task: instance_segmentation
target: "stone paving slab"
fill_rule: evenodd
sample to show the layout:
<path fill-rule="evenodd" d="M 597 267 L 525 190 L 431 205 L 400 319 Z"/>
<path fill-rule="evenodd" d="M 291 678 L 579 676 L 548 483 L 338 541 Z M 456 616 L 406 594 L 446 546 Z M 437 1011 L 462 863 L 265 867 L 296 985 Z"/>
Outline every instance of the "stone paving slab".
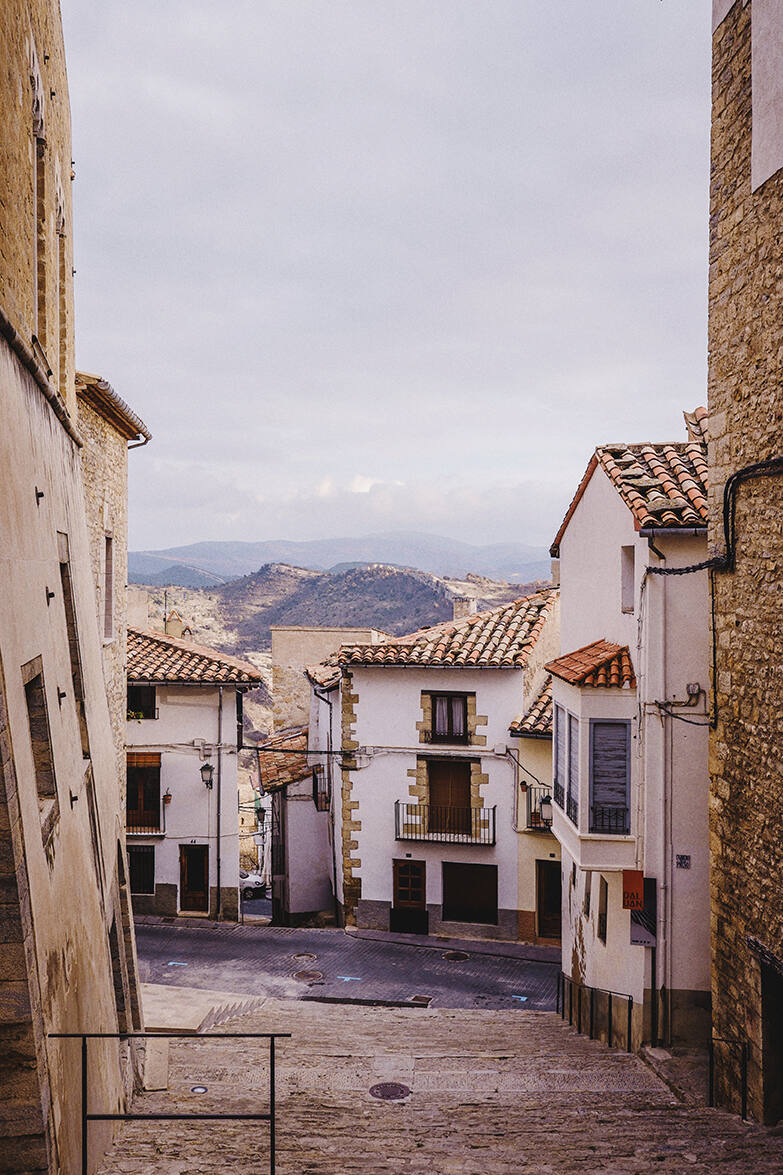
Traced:
<path fill-rule="evenodd" d="M 641 1060 L 578 1036 L 553 1013 L 393 1009 L 307 1004 L 268 999 L 259 1010 L 225 1026 L 230 1031 L 292 1031 L 292 1040 L 279 1042 L 277 1175 L 408 1175 L 649 1175 L 653 1172 L 706 1175 L 782 1175 L 783 1139 L 720 1111 L 683 1105 Z M 241 1175 L 268 1171 L 268 1129 L 265 1123 L 179 1123 L 128 1123 L 100 1175 Z M 265 1047 L 194 1037 L 171 1045 L 171 1091 L 144 1095 L 134 1108 L 143 1112 L 168 1109 L 258 1111 L 266 1108 L 268 1073 Z M 368 1090 L 377 1081 L 399 1081 L 411 1088 L 410 1098 L 397 1104 L 375 1100 Z M 204 1096 L 189 1092 L 196 1083 L 208 1086 Z"/>

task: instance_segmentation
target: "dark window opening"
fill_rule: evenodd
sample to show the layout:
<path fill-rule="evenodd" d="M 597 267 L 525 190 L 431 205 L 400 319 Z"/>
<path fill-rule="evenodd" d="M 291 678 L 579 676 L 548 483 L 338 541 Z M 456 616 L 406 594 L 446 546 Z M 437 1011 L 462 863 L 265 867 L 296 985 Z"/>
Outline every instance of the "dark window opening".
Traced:
<path fill-rule="evenodd" d="M 131 894 L 140 894 L 155 895 L 155 846 L 129 846 L 127 851 L 130 880 L 130 888 Z"/>
<path fill-rule="evenodd" d="M 330 805 L 330 793 L 325 769 L 323 765 L 316 765 L 313 769 L 312 773 L 313 789 L 312 793 L 315 806 L 318 811 L 324 812 L 329 811 Z"/>
<path fill-rule="evenodd" d="M 129 1028 L 125 987 L 125 978 L 123 974 L 123 961 L 120 951 L 120 947 L 115 917 L 112 921 L 109 937 L 109 941 L 111 958 L 114 996 L 119 1032 L 127 1032 Z"/>
<path fill-rule="evenodd" d="M 40 800 L 56 798 L 56 785 L 47 706 L 42 672 L 29 676 L 24 685 L 33 757 L 37 791 Z M 40 658 L 30 665 L 40 664 Z"/>
<path fill-rule="evenodd" d="M 431 694 L 432 714 L 431 741 L 445 743 L 468 743 L 467 714 L 467 694 Z"/>
<path fill-rule="evenodd" d="M 126 822 L 128 830 L 134 832 L 160 832 L 160 753 L 127 753 L 127 781 Z"/>
<path fill-rule="evenodd" d="M 156 687 L 149 685 L 129 685 L 127 689 L 127 720 L 156 719 L 158 715 L 156 703 Z"/>
<path fill-rule="evenodd" d="M 444 862 L 442 866 L 443 896 L 442 917 L 444 921 L 454 921 L 491 924 L 496 925 L 498 920 L 497 887 L 497 867 L 492 865 L 465 864 Z"/>
<path fill-rule="evenodd" d="M 761 967 L 762 1022 L 763 1121 L 768 1125 L 775 1125 L 783 1119 L 783 975 L 773 966 L 763 963 Z"/>
<path fill-rule="evenodd" d="M 114 577 L 113 554 L 113 538 L 109 535 L 105 535 L 103 600 L 104 606 L 104 638 L 108 640 L 114 636 Z"/>
<path fill-rule="evenodd" d="M 607 938 L 607 919 L 608 897 L 608 885 L 605 878 L 601 875 L 599 886 L 598 919 L 598 924 L 597 929 L 598 937 L 605 945 Z"/>
<path fill-rule="evenodd" d="M 244 693 L 240 690 L 236 690 L 236 717 L 237 739 L 237 749 L 241 750 L 243 745 L 244 737 L 244 712 L 243 703 Z"/>
<path fill-rule="evenodd" d="M 83 758 L 89 757 L 89 742 L 85 711 L 83 675 L 78 632 L 68 550 L 68 540 L 66 535 L 58 533 L 58 541 L 60 552 L 60 575 L 69 651 L 73 696 L 79 723 Z"/>

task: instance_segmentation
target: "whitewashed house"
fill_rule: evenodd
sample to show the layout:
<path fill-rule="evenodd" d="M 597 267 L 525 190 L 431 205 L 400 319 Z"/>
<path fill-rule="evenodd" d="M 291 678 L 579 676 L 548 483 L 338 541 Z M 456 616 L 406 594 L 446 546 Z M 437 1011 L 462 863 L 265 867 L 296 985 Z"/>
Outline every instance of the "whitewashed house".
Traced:
<path fill-rule="evenodd" d="M 603 445 L 595 451 L 551 549 L 560 562 L 562 654 L 550 663 L 554 709 L 554 832 L 562 847 L 564 889 L 562 954 L 567 1010 L 573 1020 L 605 1037 L 612 991 L 613 1039 L 637 1047 L 642 1042 L 692 1043 L 708 1035 L 710 1001 L 708 775 L 710 660 L 709 584 L 706 570 L 691 570 L 707 558 L 706 411 L 686 416 L 690 440 L 668 444 Z"/>
<path fill-rule="evenodd" d="M 136 913 L 201 915 L 232 920 L 238 918 L 239 847 L 237 754 L 242 742 L 242 693 L 260 683 L 261 677 L 253 666 L 218 652 L 161 633 L 128 628 L 127 779 L 126 822 L 132 904 Z"/>
<path fill-rule="evenodd" d="M 516 714 L 534 704 L 546 676 L 542 664 L 557 648 L 558 593 L 545 590 L 482 614 L 469 614 L 401 638 L 342 646 L 334 665 L 311 671 L 312 701 L 309 738 L 311 748 L 342 756 L 324 754 L 321 763 L 335 823 L 337 897 L 346 921 L 361 927 L 404 932 L 517 940 L 537 937 L 538 916 L 535 906 L 537 859 L 556 860 L 557 844 L 542 824 L 520 830 L 520 744 L 512 747 L 509 730 Z"/>

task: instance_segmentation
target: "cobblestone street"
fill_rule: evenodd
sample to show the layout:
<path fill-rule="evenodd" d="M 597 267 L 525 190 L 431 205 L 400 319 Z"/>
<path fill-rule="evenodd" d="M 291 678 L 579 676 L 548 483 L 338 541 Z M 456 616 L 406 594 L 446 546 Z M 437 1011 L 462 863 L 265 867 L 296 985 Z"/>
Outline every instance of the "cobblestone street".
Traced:
<path fill-rule="evenodd" d="M 268 999 L 255 1013 L 223 1025 L 225 1031 L 289 1031 L 293 1039 L 279 1042 L 277 1175 L 382 1175 L 405 1172 L 439 1175 L 570 1175 L 595 1172 L 628 1175 L 690 1171 L 704 1175 L 779 1175 L 783 1170 L 783 1139 L 721 1112 L 682 1105 L 642 1061 L 576 1035 L 551 1012 L 375 1008 Z M 100 1175 L 212 1175 L 223 1172 L 252 1173 L 268 1171 L 267 1123 L 127 1123 Z M 133 1108 L 138 1112 L 250 1112 L 266 1110 L 268 1074 L 266 1043 L 191 1039 L 171 1045 L 170 1092 L 144 1095 Z M 412 1090 L 407 1101 L 392 1103 L 374 1099 L 368 1090 L 377 1082 L 400 1082 Z M 190 1092 L 194 1084 L 208 1087 L 204 1095 Z"/>

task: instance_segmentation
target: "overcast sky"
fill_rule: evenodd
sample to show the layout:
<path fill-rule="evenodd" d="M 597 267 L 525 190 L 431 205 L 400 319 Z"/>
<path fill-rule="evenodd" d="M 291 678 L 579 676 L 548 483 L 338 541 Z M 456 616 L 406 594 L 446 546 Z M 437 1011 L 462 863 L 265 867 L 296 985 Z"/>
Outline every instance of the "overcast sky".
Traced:
<path fill-rule="evenodd" d="M 62 0 L 73 122 L 78 365 L 107 378 L 154 432 L 152 445 L 131 454 L 131 547 L 156 547 L 207 539 L 313 538 L 394 529 L 421 529 L 479 542 L 549 543 L 596 443 L 681 438 L 681 410 L 705 402 L 710 5 L 702 0 L 272 0 Z"/>

